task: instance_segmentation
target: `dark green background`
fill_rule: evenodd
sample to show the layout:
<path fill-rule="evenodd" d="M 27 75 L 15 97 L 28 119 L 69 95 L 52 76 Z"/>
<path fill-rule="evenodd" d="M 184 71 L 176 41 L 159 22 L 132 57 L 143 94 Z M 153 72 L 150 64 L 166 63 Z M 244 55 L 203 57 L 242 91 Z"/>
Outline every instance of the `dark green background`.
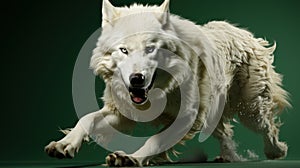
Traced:
<path fill-rule="evenodd" d="M 39 161 L 52 162 L 52 158 L 47 157 L 43 150 L 44 146 L 51 140 L 57 140 L 63 136 L 57 131 L 59 127 L 63 128 L 73 126 L 78 120 L 72 103 L 72 74 L 77 55 L 85 41 L 94 31 L 100 27 L 101 17 L 100 12 L 102 1 L 98 0 L 48 0 L 40 1 L 28 0 L 26 1 L 11 1 L 1 5 L 1 52 L 1 116 L 0 129 L 1 143 L 0 161 Z M 288 159 L 300 159 L 300 147 L 299 122 L 300 116 L 298 112 L 299 104 L 299 83 L 300 79 L 299 68 L 300 9 L 300 3 L 295 0 L 282 0 L 278 1 L 268 0 L 171 0 L 171 12 L 201 24 L 214 20 L 226 20 L 239 25 L 251 31 L 258 37 L 264 37 L 272 42 L 276 40 L 277 44 L 275 63 L 277 71 L 284 75 L 284 86 L 291 94 L 293 108 L 284 113 L 281 118 L 284 124 L 281 129 L 281 139 L 288 142 L 289 148 Z M 245 154 L 245 150 L 249 149 L 253 150 L 259 155 L 260 159 L 264 159 L 262 142 L 259 136 L 236 124 L 236 134 L 235 138 L 239 144 L 241 153 Z M 93 143 L 89 145 L 85 144 L 74 160 L 78 161 L 103 161 L 107 151 Z M 199 143 L 195 140 L 189 143 L 192 147 L 186 147 L 186 151 L 203 149 L 211 160 L 220 151 L 216 140 L 211 138 L 203 143 Z M 132 4 L 133 0 L 111 0 L 114 5 Z M 161 0 L 140 0 L 135 2 L 155 4 L 163 2 Z"/>

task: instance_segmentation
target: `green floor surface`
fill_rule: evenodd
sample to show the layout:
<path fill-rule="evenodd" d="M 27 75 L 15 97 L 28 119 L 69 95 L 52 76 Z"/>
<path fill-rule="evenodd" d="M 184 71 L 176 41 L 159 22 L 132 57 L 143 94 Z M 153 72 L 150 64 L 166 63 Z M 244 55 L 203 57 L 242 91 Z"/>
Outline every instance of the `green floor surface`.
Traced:
<path fill-rule="evenodd" d="M 149 166 L 152 168 L 168 168 L 172 167 L 177 168 L 211 168 L 217 168 L 215 167 L 222 168 L 300 168 L 300 161 L 298 160 L 283 160 L 281 161 L 254 161 L 250 162 L 232 163 L 182 163 L 172 164 L 157 166 Z M 0 162 L 0 167 L 11 168 L 28 168 L 32 167 L 37 168 L 83 168 L 98 168 L 105 167 L 107 166 L 102 166 L 101 163 L 91 162 L 63 162 L 65 163 L 54 161 L 56 162 L 4 162 Z"/>

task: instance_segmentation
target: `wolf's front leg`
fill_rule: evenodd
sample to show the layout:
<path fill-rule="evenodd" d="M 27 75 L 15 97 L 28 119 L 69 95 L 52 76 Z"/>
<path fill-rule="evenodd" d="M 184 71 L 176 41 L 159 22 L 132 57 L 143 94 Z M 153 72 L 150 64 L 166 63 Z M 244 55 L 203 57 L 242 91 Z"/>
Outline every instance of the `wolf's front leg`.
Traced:
<path fill-rule="evenodd" d="M 74 128 L 62 139 L 56 142 L 54 141 L 50 142 L 50 144 L 45 147 L 45 150 L 48 155 L 52 157 L 61 158 L 73 158 L 76 151 L 77 153 L 85 137 L 87 137 L 94 134 L 101 134 L 105 136 L 104 134 L 110 134 L 106 132 L 108 125 L 118 125 L 120 118 L 104 107 L 104 108 L 99 111 L 88 114 L 80 119 Z"/>
<path fill-rule="evenodd" d="M 180 141 L 189 131 L 193 125 L 197 112 L 195 109 L 193 112 L 186 112 L 187 115 L 182 116 L 176 119 L 171 126 L 170 126 L 165 130 L 160 133 L 150 137 L 145 143 L 142 147 L 132 154 L 127 154 L 122 151 L 117 151 L 111 154 L 106 157 L 106 161 L 107 165 L 112 167 L 119 166 L 123 167 L 134 166 L 144 166 L 148 165 L 150 160 L 154 157 L 166 151 L 172 147 Z"/>

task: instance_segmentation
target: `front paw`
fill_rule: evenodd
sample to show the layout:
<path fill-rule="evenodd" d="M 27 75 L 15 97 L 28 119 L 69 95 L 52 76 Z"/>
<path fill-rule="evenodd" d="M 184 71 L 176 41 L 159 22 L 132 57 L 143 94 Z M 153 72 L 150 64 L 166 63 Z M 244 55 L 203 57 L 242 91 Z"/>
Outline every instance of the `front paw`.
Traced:
<path fill-rule="evenodd" d="M 54 157 L 61 159 L 66 158 L 73 158 L 75 153 L 76 150 L 77 152 L 77 149 L 72 145 L 68 143 L 65 143 L 52 141 L 45 147 L 45 151 L 49 156 Z"/>
<path fill-rule="evenodd" d="M 115 167 L 125 167 L 129 166 L 134 167 L 141 167 L 141 164 L 135 158 L 131 156 L 126 154 L 125 152 L 121 151 L 116 151 L 116 152 L 109 154 L 106 158 L 106 163 L 108 166 Z"/>

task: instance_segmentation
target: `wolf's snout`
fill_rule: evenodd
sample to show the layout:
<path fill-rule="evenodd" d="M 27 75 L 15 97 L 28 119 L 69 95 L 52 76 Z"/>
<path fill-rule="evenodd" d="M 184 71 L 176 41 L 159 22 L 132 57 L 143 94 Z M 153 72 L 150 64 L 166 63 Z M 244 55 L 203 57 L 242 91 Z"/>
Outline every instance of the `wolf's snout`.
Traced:
<path fill-rule="evenodd" d="M 132 74 L 131 74 L 129 78 L 131 86 L 133 87 L 137 87 L 141 88 L 145 86 L 145 76 L 143 74 L 139 73 L 134 73 Z"/>

